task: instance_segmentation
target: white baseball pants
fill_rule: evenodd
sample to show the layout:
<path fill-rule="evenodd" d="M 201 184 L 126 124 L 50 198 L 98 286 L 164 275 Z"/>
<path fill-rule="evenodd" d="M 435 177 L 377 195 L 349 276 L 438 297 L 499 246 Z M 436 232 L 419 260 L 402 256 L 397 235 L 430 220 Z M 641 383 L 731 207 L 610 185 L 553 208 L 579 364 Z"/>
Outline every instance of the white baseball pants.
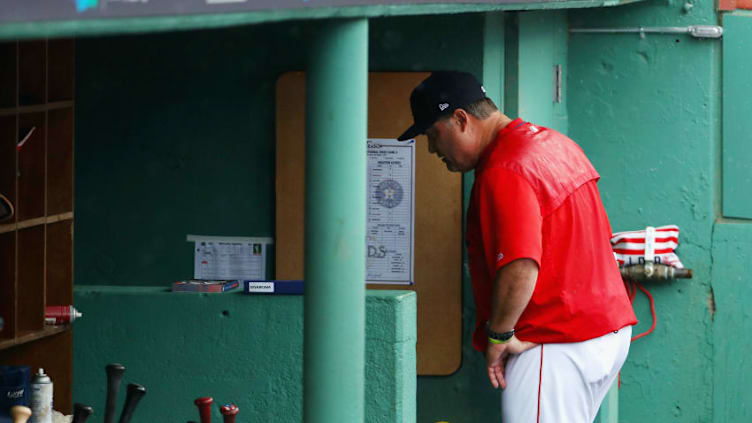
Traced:
<path fill-rule="evenodd" d="M 505 368 L 505 375 L 507 386 L 501 393 L 502 423 L 592 423 L 599 409 L 601 403 L 625 361 L 628 353 L 632 330 L 630 325 L 618 331 L 600 337 L 577 343 L 543 344 L 509 358 Z"/>

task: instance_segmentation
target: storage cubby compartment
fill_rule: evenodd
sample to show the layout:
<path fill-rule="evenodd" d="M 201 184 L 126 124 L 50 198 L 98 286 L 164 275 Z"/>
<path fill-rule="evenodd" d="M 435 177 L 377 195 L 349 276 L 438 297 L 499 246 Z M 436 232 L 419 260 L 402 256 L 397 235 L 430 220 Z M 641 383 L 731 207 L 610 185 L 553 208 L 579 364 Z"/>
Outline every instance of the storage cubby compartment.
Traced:
<path fill-rule="evenodd" d="M 46 61 L 47 47 L 45 41 L 25 41 L 17 43 L 19 52 L 18 56 L 19 106 L 38 105 L 46 102 Z"/>
<path fill-rule="evenodd" d="M 17 268 L 17 311 L 18 335 L 22 336 L 27 332 L 44 329 L 45 287 L 45 225 L 39 225 L 18 231 Z"/>
<path fill-rule="evenodd" d="M 10 115 L 4 116 L 0 115 L 0 193 L 9 199 L 15 206 L 16 188 L 16 119 L 16 115 Z M 1 223 L 9 223 L 6 221 Z"/>
<path fill-rule="evenodd" d="M 67 220 L 47 225 L 46 235 L 47 239 L 46 252 L 47 258 L 46 269 L 47 267 L 46 286 L 46 305 L 68 305 L 73 303 L 73 230 L 72 221 Z"/>
<path fill-rule="evenodd" d="M 15 214 L 12 219 L 0 222 L 0 316 L 5 321 L 0 333 L 0 364 L 29 364 L 34 371 L 38 366 L 44 367 L 56 385 L 54 400 L 55 408 L 70 415 L 72 400 L 72 333 L 70 325 L 44 325 L 45 305 L 64 305 L 73 303 L 73 226 L 74 60 L 72 40 L 0 42 L 0 192 L 13 203 Z"/>
<path fill-rule="evenodd" d="M 18 151 L 18 203 L 16 210 L 19 221 L 42 217 L 45 215 L 45 169 L 46 165 L 45 130 L 45 113 L 33 113 L 20 115 L 19 124 L 18 142 L 23 142 Z"/>
<path fill-rule="evenodd" d="M 3 329 L 0 330 L 0 342 L 6 339 L 12 339 L 15 335 L 15 315 L 16 311 L 15 304 L 15 268 L 16 262 L 15 255 L 16 245 L 15 241 L 16 233 L 12 231 L 8 232 L 0 233 L 0 317 L 4 319 Z"/>
<path fill-rule="evenodd" d="M 48 102 L 69 101 L 73 100 L 74 86 L 74 44 L 73 40 L 67 39 L 59 39 L 55 40 L 49 40 L 48 53 Z"/>
<path fill-rule="evenodd" d="M 17 42 L 0 43 L 0 109 L 7 108 L 11 108 L 16 106 L 17 90 Z"/>
<path fill-rule="evenodd" d="M 73 129 L 74 124 L 73 107 L 48 111 L 47 162 L 47 215 L 54 215 L 73 211 Z"/>
<path fill-rule="evenodd" d="M 3 351 L 2 358 L 2 365 L 29 365 L 33 374 L 41 366 L 52 380 L 54 385 L 53 405 L 55 410 L 71 415 L 71 407 L 73 403 L 72 374 L 72 331 L 67 331 L 51 331 L 47 337 L 37 339 L 33 342 L 25 343 Z M 89 421 L 94 421 L 94 417 L 102 416 L 102 414 L 92 416 Z M 95 413 L 101 413 L 97 409 Z"/>

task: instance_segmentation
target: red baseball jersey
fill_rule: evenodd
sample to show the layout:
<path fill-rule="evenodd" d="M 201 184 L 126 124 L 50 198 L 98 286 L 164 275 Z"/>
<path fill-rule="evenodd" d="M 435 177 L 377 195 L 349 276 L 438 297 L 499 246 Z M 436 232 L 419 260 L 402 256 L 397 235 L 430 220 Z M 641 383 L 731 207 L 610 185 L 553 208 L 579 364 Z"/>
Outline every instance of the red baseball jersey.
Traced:
<path fill-rule="evenodd" d="M 599 176 L 576 142 L 557 132 L 516 119 L 500 131 L 495 141 L 486 148 L 477 165 L 467 218 L 466 239 L 469 253 L 470 267 L 477 312 L 473 343 L 476 349 L 483 351 L 487 345 L 485 326 L 490 316 L 491 298 L 496 275 L 500 268 L 512 261 L 523 258 L 535 260 L 540 268 L 532 297 L 515 326 L 516 336 L 521 340 L 543 343 L 579 342 L 597 337 L 637 322 L 610 245 L 611 228 L 596 185 Z"/>

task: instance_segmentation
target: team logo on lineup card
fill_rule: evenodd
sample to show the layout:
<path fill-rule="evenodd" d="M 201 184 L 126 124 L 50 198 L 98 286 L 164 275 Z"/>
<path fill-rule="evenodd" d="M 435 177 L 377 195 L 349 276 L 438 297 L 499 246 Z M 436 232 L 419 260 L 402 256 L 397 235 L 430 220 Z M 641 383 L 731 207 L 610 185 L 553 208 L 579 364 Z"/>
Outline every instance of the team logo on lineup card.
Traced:
<path fill-rule="evenodd" d="M 402 201 L 404 193 L 402 186 L 396 181 L 392 179 L 388 179 L 383 181 L 376 187 L 375 198 L 378 204 L 390 209 L 398 206 Z"/>

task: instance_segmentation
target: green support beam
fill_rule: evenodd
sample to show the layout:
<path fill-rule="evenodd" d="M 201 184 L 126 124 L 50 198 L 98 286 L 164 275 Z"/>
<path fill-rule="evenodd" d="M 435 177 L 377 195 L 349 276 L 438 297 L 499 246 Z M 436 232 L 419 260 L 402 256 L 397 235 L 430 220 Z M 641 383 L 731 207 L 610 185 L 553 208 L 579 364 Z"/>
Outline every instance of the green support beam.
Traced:
<path fill-rule="evenodd" d="M 618 423 L 619 419 L 619 395 L 618 380 L 613 382 L 613 383 L 601 404 L 597 418 L 594 423 Z"/>
<path fill-rule="evenodd" d="M 503 109 L 504 89 L 503 88 L 505 59 L 504 61 L 505 49 L 505 20 L 504 12 L 489 12 L 485 14 L 484 25 L 483 54 L 483 73 L 482 78 L 487 96 L 491 98 L 502 111 Z"/>
<path fill-rule="evenodd" d="M 366 148 L 367 126 L 368 19 L 324 21 L 311 49 L 306 84 L 306 193 L 305 216 L 305 273 L 306 289 L 304 307 L 304 418 L 306 423 L 360 422 L 364 419 L 365 325 L 366 231 Z"/>

